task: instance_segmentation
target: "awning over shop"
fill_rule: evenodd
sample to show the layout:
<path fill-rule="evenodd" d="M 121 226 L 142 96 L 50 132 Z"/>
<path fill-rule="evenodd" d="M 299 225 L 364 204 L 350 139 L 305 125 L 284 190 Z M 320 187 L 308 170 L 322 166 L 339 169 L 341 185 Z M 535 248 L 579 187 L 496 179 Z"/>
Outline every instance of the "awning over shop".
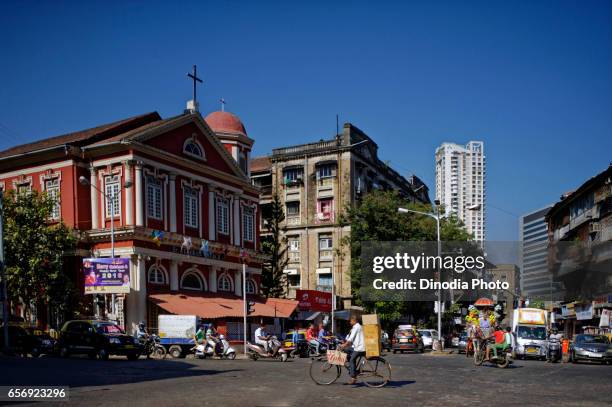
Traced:
<path fill-rule="evenodd" d="M 243 317 L 243 299 L 239 297 L 222 296 L 213 294 L 175 294 L 165 293 L 163 294 L 155 294 L 149 295 L 149 299 L 155 304 L 167 311 L 173 314 L 184 315 L 196 315 L 202 318 L 212 319 L 236 317 Z M 255 301 L 254 311 L 248 316 L 255 317 L 287 318 L 293 313 L 299 303 L 295 300 L 271 298 L 248 297 L 248 301 Z"/>

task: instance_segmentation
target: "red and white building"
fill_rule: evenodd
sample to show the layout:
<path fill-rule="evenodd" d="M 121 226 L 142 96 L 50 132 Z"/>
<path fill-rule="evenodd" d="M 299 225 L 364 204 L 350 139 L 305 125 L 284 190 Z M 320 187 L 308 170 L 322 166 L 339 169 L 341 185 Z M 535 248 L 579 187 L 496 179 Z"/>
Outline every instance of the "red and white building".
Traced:
<path fill-rule="evenodd" d="M 251 185 L 248 174 L 250 153 L 253 143 L 239 118 L 229 112 L 212 112 L 205 120 L 197 111 L 165 119 L 155 112 L 81 131 L 22 145 L 0 152 L 0 187 L 6 190 L 40 190 L 58 198 L 53 220 L 62 219 L 66 225 L 80 232 L 79 254 L 70 265 L 81 290 L 83 285 L 80 263 L 82 257 L 111 257 L 110 226 L 113 221 L 115 230 L 115 256 L 130 258 L 130 293 L 117 296 L 118 318 L 130 331 L 140 320 L 155 328 L 158 313 L 191 313 L 195 311 L 203 317 L 217 319 L 223 332 L 224 321 L 243 316 L 237 301 L 243 292 L 241 248 L 248 254 L 246 292 L 254 298 L 259 294 L 262 258 L 259 252 L 259 223 L 258 190 Z M 295 307 L 294 301 L 258 299 L 255 316 L 288 317 Z M 82 175 L 101 191 L 117 193 L 114 218 L 109 203 L 101 192 L 78 181 Z M 204 309 L 216 307 L 224 301 L 235 311 L 210 313 Z"/>

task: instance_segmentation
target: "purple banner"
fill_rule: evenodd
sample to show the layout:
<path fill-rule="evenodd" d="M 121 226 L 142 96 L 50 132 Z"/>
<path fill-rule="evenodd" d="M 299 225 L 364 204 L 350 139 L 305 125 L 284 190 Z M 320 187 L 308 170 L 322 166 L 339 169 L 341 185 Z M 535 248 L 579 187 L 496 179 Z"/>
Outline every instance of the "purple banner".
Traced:
<path fill-rule="evenodd" d="M 129 293 L 130 289 L 130 285 L 129 258 L 83 258 L 84 285 L 84 290 L 85 294 L 110 294 Z"/>

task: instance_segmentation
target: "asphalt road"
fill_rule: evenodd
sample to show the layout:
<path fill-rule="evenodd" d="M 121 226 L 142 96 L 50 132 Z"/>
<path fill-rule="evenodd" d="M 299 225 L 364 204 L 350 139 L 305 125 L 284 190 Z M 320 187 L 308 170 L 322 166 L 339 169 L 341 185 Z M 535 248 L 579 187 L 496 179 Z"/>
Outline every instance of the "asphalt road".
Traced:
<path fill-rule="evenodd" d="M 392 381 L 386 388 L 374 389 L 359 385 L 346 385 L 347 377 L 345 373 L 334 385 L 317 387 L 308 376 L 309 359 L 291 360 L 285 363 L 271 360 L 200 360 L 192 359 L 152 361 L 143 359 L 132 362 L 118 358 L 106 362 L 79 358 L 63 359 L 45 357 L 37 359 L 0 358 L 0 385 L 59 385 L 70 386 L 70 401 L 65 405 L 103 405 L 107 404 L 137 406 L 257 406 L 369 406 L 415 405 L 432 406 L 478 405 L 497 406 L 610 406 L 612 402 L 612 367 L 590 364 L 549 364 L 537 361 L 517 361 L 507 369 L 486 366 L 476 367 L 463 355 L 434 356 L 427 354 L 386 355 L 392 366 Z"/>

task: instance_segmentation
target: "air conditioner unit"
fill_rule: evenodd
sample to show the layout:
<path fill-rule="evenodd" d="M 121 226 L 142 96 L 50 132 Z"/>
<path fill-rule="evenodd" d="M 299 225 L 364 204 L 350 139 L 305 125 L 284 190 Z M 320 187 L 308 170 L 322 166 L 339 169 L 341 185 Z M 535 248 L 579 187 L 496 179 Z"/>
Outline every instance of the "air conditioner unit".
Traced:
<path fill-rule="evenodd" d="M 596 233 L 601 232 L 601 224 L 598 222 L 594 222 L 589 225 L 589 232 L 592 233 Z"/>

